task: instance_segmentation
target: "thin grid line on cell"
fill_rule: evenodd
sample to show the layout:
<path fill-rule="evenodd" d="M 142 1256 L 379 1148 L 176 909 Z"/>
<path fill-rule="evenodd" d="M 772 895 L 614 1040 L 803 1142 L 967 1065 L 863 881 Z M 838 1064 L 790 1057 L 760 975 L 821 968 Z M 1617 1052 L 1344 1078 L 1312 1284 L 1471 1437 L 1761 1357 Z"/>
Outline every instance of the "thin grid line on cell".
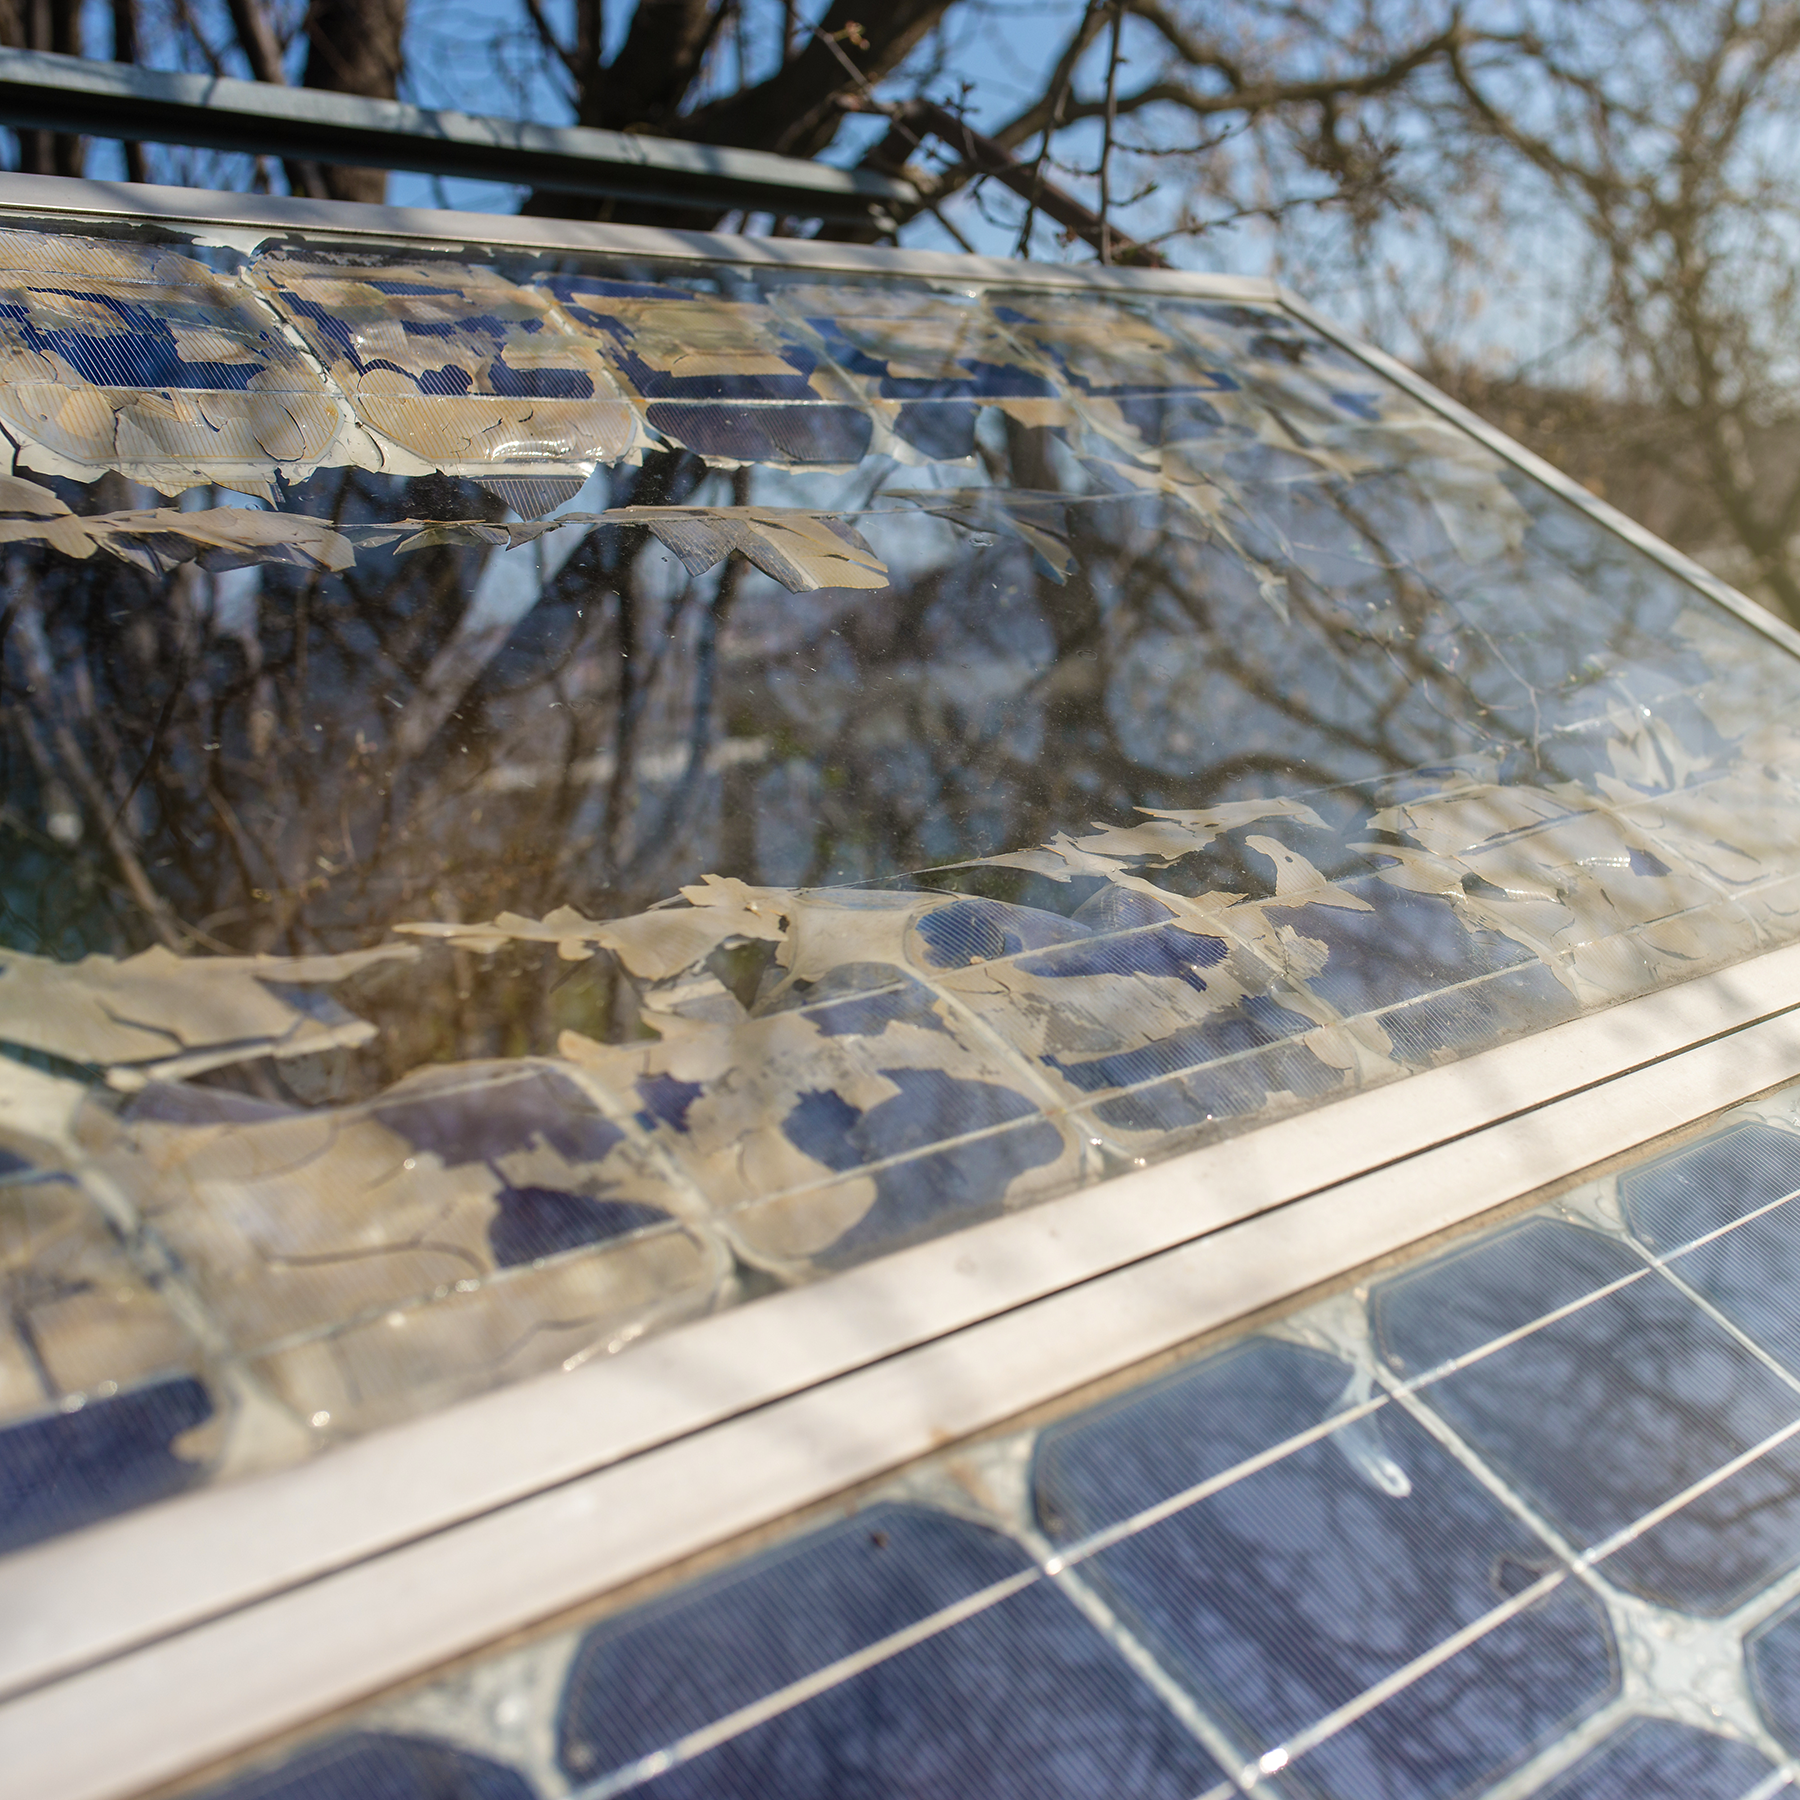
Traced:
<path fill-rule="evenodd" d="M 1644 1246 L 1644 1253 L 1659 1267 L 1673 1259 L 1690 1253 L 1758 1219 L 1800 1197 L 1800 1188 L 1795 1189 L 1693 1239 L 1658 1254 Z M 1696 1148 L 1703 1148 L 1715 1140 L 1703 1140 Z M 1784 1131 L 1784 1135 L 1794 1136 L 1800 1143 L 1800 1134 Z M 1633 1233 L 1633 1243 L 1641 1242 Z"/>
<path fill-rule="evenodd" d="M 1742 1796 L 1739 1800 L 1766 1800 L 1794 1781 L 1794 1770 L 1785 1765 L 1774 1770 Z"/>
<path fill-rule="evenodd" d="M 1248 1787 L 1260 1776 L 1275 1773 L 1331 1737 L 1553 1591 L 1566 1580 L 1596 1568 L 1599 1563 L 1800 1432 L 1798 1418 L 1571 1560 L 1569 1568 L 1556 1570 L 1489 1611 L 1309 1727 L 1264 1754 L 1255 1764 L 1247 1764 L 1238 1779 Z"/>
<path fill-rule="evenodd" d="M 1045 1577 L 1036 1565 L 984 1588 L 774 1691 L 573 1792 L 570 1800 L 606 1800 L 721 1745 L 966 1620 L 985 1612 Z"/>

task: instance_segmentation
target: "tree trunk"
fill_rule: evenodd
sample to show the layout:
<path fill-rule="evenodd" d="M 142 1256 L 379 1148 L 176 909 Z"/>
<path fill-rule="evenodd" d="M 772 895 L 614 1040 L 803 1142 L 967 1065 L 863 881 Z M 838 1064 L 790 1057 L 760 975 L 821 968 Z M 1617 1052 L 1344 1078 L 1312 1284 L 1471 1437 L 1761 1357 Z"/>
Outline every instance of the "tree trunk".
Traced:
<path fill-rule="evenodd" d="M 81 8 L 67 0 L 0 0 L 0 45 L 72 55 L 81 55 Z M 77 136 L 37 130 L 18 131 L 20 171 L 29 173 L 81 176 L 85 156 L 85 141 Z"/>
<path fill-rule="evenodd" d="M 307 19 L 308 48 L 302 84 L 309 88 L 394 100 L 402 67 L 406 0 L 314 0 Z M 385 170 L 327 165 L 321 173 L 331 198 L 380 205 L 386 198 L 387 175 Z"/>

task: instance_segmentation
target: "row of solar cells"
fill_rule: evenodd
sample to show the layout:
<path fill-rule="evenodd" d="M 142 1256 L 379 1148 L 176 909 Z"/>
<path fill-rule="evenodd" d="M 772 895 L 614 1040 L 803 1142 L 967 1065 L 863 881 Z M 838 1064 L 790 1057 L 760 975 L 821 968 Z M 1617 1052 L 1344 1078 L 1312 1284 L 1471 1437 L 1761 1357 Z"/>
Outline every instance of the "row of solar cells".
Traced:
<path fill-rule="evenodd" d="M 1539 1791 L 1567 1800 L 1743 1800 L 1783 1785 L 1780 1757 L 1800 1743 L 1800 1200 L 1800 1135 L 1749 1120 L 1628 1173 L 1619 1184 L 1632 1241 L 1541 1212 L 1375 1284 L 1367 1305 L 1368 1342 L 1383 1374 L 1287 1338 L 1252 1337 L 1042 1431 L 1032 1451 L 1028 1516 L 1015 1535 L 910 1501 L 884 1500 L 592 1628 L 572 1651 L 553 1722 L 559 1778 L 580 1795 L 832 1797 L 901 1793 L 1081 1800 L 1100 1792 L 1189 1800 L 1247 1778 L 1293 1800 L 1450 1800 L 1541 1759 Z M 532 1783 L 488 1754 L 366 1724 L 211 1791 L 221 1800 L 336 1800 L 369 1793 L 526 1799 Z M 1711 1732 L 1689 1724 L 1700 1695 L 1647 1688 L 1629 1631 L 1693 1632 L 1707 1618 L 1718 1669 L 1684 1665 L 1683 1683 L 1742 1697 Z"/>
<path fill-rule="evenodd" d="M 346 403 L 365 427 L 438 467 L 612 462 L 649 430 L 708 458 L 838 466 L 859 461 L 882 431 L 924 461 L 972 456 L 978 411 L 998 405 L 1026 423 L 1066 423 L 1084 404 L 1101 404 L 1103 428 L 1150 445 L 1211 436 L 1227 427 L 1242 381 L 1220 365 L 1233 358 L 1266 364 L 1289 382 L 1307 358 L 1334 366 L 1314 404 L 1348 426 L 1379 416 L 1367 376 L 1275 310 L 1168 297 L 1157 306 L 1120 297 L 947 294 L 921 283 L 718 270 L 701 274 L 521 266 L 515 281 L 485 263 L 272 249 L 246 264 L 248 287 L 166 247 L 0 231 L 0 383 L 19 389 L 5 416 L 67 456 L 99 425 L 139 455 L 184 455 L 221 430 L 214 458 L 262 453 L 286 465 L 329 456 L 332 406 Z M 116 423 L 55 400 L 56 386 L 120 393 L 232 397 L 231 423 L 204 408 L 181 429 L 182 401 Z M 303 341 L 332 384 L 298 355 L 289 334 Z"/>
<path fill-rule="evenodd" d="M 923 1795 L 960 1800 L 1088 1800 L 1099 1794 L 1134 1795 L 1150 1800 L 1220 1800 L 1239 1789 L 1219 1781 L 1207 1789 L 1178 1785 L 1184 1772 L 1201 1780 L 1214 1771 L 1191 1749 L 1147 1778 L 1140 1757 L 1155 1750 L 1154 1725 L 1125 1713 L 1094 1719 L 1081 1692 L 1054 1694 L 1044 1710 L 983 1718 L 992 1735 L 974 1744 L 955 1726 L 944 1737 L 943 1696 L 934 1684 L 959 1670 L 920 1669 L 918 1685 L 883 1697 L 912 1711 L 864 1718 L 842 1735 L 860 1740 L 849 1756 L 821 1743 L 782 1760 L 720 1778 L 662 1782 L 628 1791 L 707 1800 L 749 1800 L 752 1795 L 779 1794 L 786 1800 L 876 1800 L 876 1796 Z M 532 1800 L 534 1789 L 518 1772 L 483 1755 L 407 1735 L 358 1733 L 295 1759 L 279 1771 L 232 1785 L 229 1800 Z M 1549 1787 L 1538 1790 L 1548 1800 L 1767 1800 L 1789 1780 L 1749 1745 L 1669 1719 L 1635 1717 Z M 1043 1733 L 1067 1749 L 1063 1734 L 1092 1733 L 1078 1751 L 1047 1772 Z M 1150 1724 L 1153 1741 L 1120 1740 L 1117 1733 Z M 1402 1781 L 1359 1791 L 1378 1796 L 1408 1792 Z M 1084 1673 L 1052 1660 L 1050 1679 Z"/>
<path fill-rule="evenodd" d="M 21 1344 L 52 1404 L 0 1428 L 0 1554 L 175 1494 L 204 1478 L 206 1457 L 183 1453 L 186 1436 L 214 1419 L 222 1402 L 203 1375 L 197 1346 L 154 1283 L 145 1280 L 84 1188 L 68 1175 L 0 1149 L 0 1206 L 7 1208 L 9 1251 L 28 1256 L 8 1281 L 5 1326 Z M 516 1154 L 554 1152 L 576 1168 L 597 1167 L 623 1136 L 566 1075 L 521 1063 L 425 1069 L 373 1115 L 384 1142 L 430 1155 L 432 1194 L 424 1201 L 402 1180 L 392 1232 L 395 1257 L 418 1256 L 420 1204 L 436 1214 L 437 1241 L 425 1248 L 430 1280 L 533 1268 L 583 1249 L 620 1245 L 627 1257 L 677 1229 L 660 1208 L 531 1181 L 510 1181 L 491 1166 Z M 365 1322 L 370 1304 L 411 1297 L 368 1283 L 369 1249 L 332 1263 L 332 1201 L 365 1225 L 380 1212 L 356 1174 L 320 1155 L 311 1208 L 294 1207 L 309 1156 L 288 1137 L 275 1147 L 252 1140 L 250 1156 L 234 1164 L 228 1186 L 245 1202 L 267 1199 L 275 1265 L 307 1227 L 326 1234 L 326 1254 L 272 1269 L 259 1287 L 244 1281 L 242 1244 L 221 1254 L 203 1180 L 191 1220 L 161 1219 L 147 1259 L 201 1285 L 223 1331 L 246 1354 L 317 1324 L 322 1298 L 326 1323 Z M 277 1131 L 307 1121 L 305 1113 L 217 1089 L 153 1084 L 131 1102 L 126 1117 L 143 1132 L 206 1142 L 224 1125 Z M 502 1302 L 515 1334 L 530 1334 L 543 1312 L 579 1310 L 569 1298 L 527 1291 Z M 480 1214 L 480 1262 L 469 1247 L 448 1243 L 457 1198 Z M 695 1305 L 705 1305 L 718 1281 L 716 1268 L 695 1278 Z M 262 1152 L 264 1182 L 288 1183 L 278 1196 L 247 1171 Z M 356 1148 L 354 1128 L 334 1140 L 327 1125 L 327 1149 Z M 302 1417 L 329 1402 L 318 1394 L 300 1397 Z M 138 1204 L 157 1212 L 155 1193 L 138 1193 Z M 457 1190 L 453 1178 L 472 1169 L 477 1177 Z M 282 1237 L 283 1195 L 291 1218 Z M 392 1316 L 378 1330 L 394 1339 Z"/>
<path fill-rule="evenodd" d="M 875 1107 L 853 1107 L 821 1077 L 781 1122 L 785 1136 L 807 1155 L 844 1177 L 871 1169 L 876 1194 L 856 1223 L 830 1237 L 813 1258 L 822 1269 L 842 1267 L 925 1236 L 995 1216 L 1010 1188 L 1062 1154 L 1062 1135 L 1015 1089 L 944 1070 L 885 1066 L 883 1035 L 897 1021 L 945 1033 L 925 987 L 901 975 L 888 990 L 815 1003 L 804 1014 L 831 1038 L 867 1039 L 870 1068 L 897 1091 Z M 174 1440 L 212 1415 L 214 1403 L 197 1377 L 184 1373 L 0 1430 L 0 1547 L 12 1548 L 178 1491 L 199 1477 L 200 1467 L 175 1453 Z M 1316 1064 L 1302 1043 L 1275 1066 L 1258 1049 L 1310 1023 L 1255 995 L 1229 1011 L 1129 1053 L 1071 1066 L 1080 1086 L 1111 1080 L 1139 1091 L 1098 1109 L 1104 1123 L 1167 1131 L 1258 1109 L 1272 1085 L 1304 1095 L 1339 1086 L 1339 1073 Z M 373 1118 L 450 1169 L 547 1144 L 574 1152 L 577 1163 L 598 1167 L 620 1135 L 564 1077 L 534 1066 L 435 1103 L 408 1099 L 404 1087 Z M 543 1186 L 499 1183 L 488 1233 L 495 1268 L 514 1268 L 667 1222 L 654 1208 Z M 344 1272 L 332 1265 L 274 1276 L 252 1319 L 233 1295 L 242 1273 L 228 1263 L 226 1303 L 247 1346 L 358 1315 L 372 1303 L 404 1301 L 412 1290 L 371 1287 L 382 1267 L 364 1254 Z M 1178 973 L 1225 949 L 1219 940 L 1165 928 L 1045 961 L 1045 974 Z M 921 930 L 937 961 L 968 961 L 965 936 L 1034 917 L 1024 909 L 967 900 L 927 915 Z M 636 1081 L 642 1129 L 680 1145 L 702 1085 L 652 1073 Z M 127 1111 L 148 1129 L 186 1123 L 205 1146 L 208 1094 L 154 1087 Z M 162 1224 L 195 1279 L 207 1283 L 205 1243 L 184 1246 L 180 1214 Z M 1524 971 L 1557 1002 L 1548 1019 L 1567 1016 L 1569 1002 L 1539 965 Z M 1480 996 L 1462 987 L 1444 1003 L 1458 1017 L 1478 1015 Z M 404 1208 L 392 1227 L 399 1256 L 417 1229 Z M 1379 917 L 1428 903 L 1398 892 Z M 1414 961 L 1407 977 L 1421 985 L 1439 971 Z M 298 1284 L 317 1298 L 296 1314 L 292 1292 Z M 267 1107 L 256 1123 L 273 1130 L 283 1115 Z M 362 1220 L 360 1243 L 382 1223 L 373 1215 Z M 832 1203 L 829 1189 L 813 1203 L 823 1213 Z M 332 1246 L 306 1241 L 315 1258 Z M 39 1304 L 57 1297 L 42 1281 Z M 1445 927 L 1463 935 L 1443 908 Z"/>

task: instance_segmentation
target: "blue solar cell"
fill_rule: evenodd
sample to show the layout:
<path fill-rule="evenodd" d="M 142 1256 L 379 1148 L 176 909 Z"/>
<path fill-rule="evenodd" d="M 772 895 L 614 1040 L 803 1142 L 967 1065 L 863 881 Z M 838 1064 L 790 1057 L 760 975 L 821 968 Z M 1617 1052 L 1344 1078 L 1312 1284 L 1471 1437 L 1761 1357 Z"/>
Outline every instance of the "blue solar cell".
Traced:
<path fill-rule="evenodd" d="M 12 304 L 0 309 L 0 315 L 19 320 L 22 343 L 39 354 L 59 355 L 95 385 L 133 387 L 164 387 L 177 390 L 244 391 L 266 366 L 255 360 L 204 362 L 187 360 L 168 321 L 148 310 L 103 293 L 45 288 L 41 294 L 66 297 L 113 314 L 118 326 L 104 333 L 65 328 L 43 329 L 33 322 L 28 308 Z"/>
<path fill-rule="evenodd" d="M 1034 1115 L 1033 1103 L 1010 1088 L 952 1077 L 940 1070 L 895 1068 L 879 1072 L 900 1091 L 865 1111 L 830 1090 L 806 1091 L 783 1121 L 783 1132 L 800 1150 L 835 1170 L 847 1172 L 886 1158 L 898 1158 L 875 1170 L 876 1199 L 857 1224 L 838 1237 L 818 1259 L 827 1266 L 844 1266 L 922 1235 L 998 1215 L 1009 1184 L 1023 1172 L 1054 1162 L 1064 1145 L 1058 1129 Z M 928 1147 L 961 1138 L 942 1151 Z"/>
<path fill-rule="evenodd" d="M 895 434 L 934 460 L 959 461 L 974 455 L 976 444 L 975 435 L 979 404 L 971 401 L 923 400 L 904 403 L 898 408 L 894 422 Z"/>
<path fill-rule="evenodd" d="M 1370 910 L 1362 913 L 1324 904 L 1269 908 L 1270 917 L 1327 946 L 1329 960 L 1310 985 L 1345 1013 L 1356 1014 L 1451 986 L 1478 975 L 1532 961 L 1531 953 L 1496 931 L 1467 929 L 1443 902 L 1365 878 L 1350 884 L 1350 891 L 1368 903 Z M 1555 984 L 1545 971 L 1545 988 Z"/>
<path fill-rule="evenodd" d="M 397 1088 L 375 1110 L 379 1122 L 420 1149 L 436 1154 L 447 1166 L 489 1161 L 512 1152 L 547 1145 L 572 1162 L 600 1162 L 623 1136 L 574 1082 L 553 1070 L 536 1068 L 516 1079 L 483 1082 L 476 1077 L 483 1070 L 504 1077 L 512 1073 L 505 1064 L 466 1065 L 442 1071 L 425 1070 Z"/>
<path fill-rule="evenodd" d="M 1664 1719 L 1633 1719 L 1542 1792 L 1545 1800 L 1742 1800 L 1772 1771 L 1772 1765 L 1752 1746 Z"/>
<path fill-rule="evenodd" d="M 923 914 L 916 927 L 928 964 L 935 968 L 957 968 L 1026 950 L 1087 938 L 1089 927 L 1047 912 L 986 899 L 961 899 Z"/>
<path fill-rule="evenodd" d="M 1248 1759 L 1284 1744 L 1557 1569 L 1556 1555 L 1406 1416 L 1392 1406 L 1293 1452 L 1097 1552 L 1079 1566 L 1129 1626 L 1234 1733 Z M 1613 1652 L 1603 1617 L 1590 1595 L 1567 1580 L 1538 1602 L 1353 1719 L 1280 1778 L 1298 1793 L 1390 1797 L 1447 1795 L 1520 1760 L 1614 1688 Z M 1352 1372 L 1335 1358 L 1287 1344 L 1255 1340 L 1043 1435 L 1034 1483 L 1041 1525 L 1058 1545 L 1070 1545 L 1256 1456 L 1331 1415 Z"/>
<path fill-rule="evenodd" d="M 1072 1603 L 1042 1578 L 1005 1599 L 692 1757 L 634 1790 L 661 1800 L 705 1796 L 780 1796 L 782 1800 L 868 1800 L 900 1794 L 949 1800 L 1085 1800 L 1104 1791 L 1165 1800 L 1191 1800 L 1221 1780 L 1221 1772 Z M 972 1524 L 912 1507 L 879 1506 L 595 1630 L 575 1657 L 561 1716 L 559 1757 L 572 1779 L 588 1781 L 676 1744 L 680 1738 L 1033 1565 L 1016 1544 Z"/>
<path fill-rule="evenodd" d="M 1574 1017 L 1580 1009 L 1575 999 L 1549 969 L 1539 963 L 1530 963 L 1412 999 L 1378 1014 L 1379 1023 L 1398 1053 L 1414 1063 L 1431 1064 L 1442 1059 L 1446 1052 L 1461 1054 Z"/>
<path fill-rule="evenodd" d="M 90 1400 L 79 1408 L 0 1428 L 0 1552 L 9 1551 L 170 1496 L 202 1479 L 204 1466 L 176 1455 L 173 1440 L 212 1416 L 213 1401 L 200 1381 L 183 1375 L 105 1398 Z"/>
<path fill-rule="evenodd" d="M 1800 1395 L 1694 1303 L 1615 1242 L 1562 1223 L 1535 1219 L 1382 1285 L 1373 1304 L 1377 1339 L 1391 1365 L 1403 1375 L 1419 1375 L 1566 1306 L 1571 1310 L 1426 1386 L 1422 1396 L 1550 1521 L 1583 1549 L 1600 1545 L 1800 1418 Z M 1606 1558 L 1607 1575 L 1652 1600 L 1707 1614 L 1720 1614 L 1800 1560 L 1800 1447 L 1789 1441 L 1711 1486 Z M 1578 1305 L 1611 1281 L 1623 1285 Z"/>
<path fill-rule="evenodd" d="M 1749 1121 L 1622 1175 L 1620 1185 L 1628 1219 L 1634 1234 L 1658 1253 L 1669 1253 L 1800 1190 L 1800 1135 Z"/>
<path fill-rule="evenodd" d="M 1627 1215 L 1638 1235 L 1655 1249 L 1672 1254 L 1669 1269 L 1707 1297 L 1726 1316 L 1791 1369 L 1800 1373 L 1800 1207 L 1783 1199 L 1800 1188 L 1800 1137 L 1750 1122 L 1620 1179 Z M 1714 1231 L 1723 1233 L 1684 1252 L 1678 1248 Z"/>
<path fill-rule="evenodd" d="M 1800 1755 L 1800 1602 L 1792 1602 L 1751 1634 L 1745 1643 L 1745 1654 L 1750 1683 L 1760 1711 L 1772 1734 L 1790 1751 Z"/>
<path fill-rule="evenodd" d="M 423 1738 L 356 1731 L 312 1747 L 270 1769 L 246 1775 L 206 1791 L 205 1800 L 535 1800 L 532 1787 L 520 1773 L 490 1759 Z"/>
<path fill-rule="evenodd" d="M 1190 1057 L 1202 1066 L 1098 1102 L 1092 1109 L 1102 1123 L 1122 1130 L 1179 1133 L 1210 1122 L 1256 1113 L 1277 1095 L 1291 1095 L 1297 1101 L 1321 1096 L 1345 1085 L 1343 1072 L 1324 1063 L 1303 1044 L 1277 1044 L 1265 1050 L 1220 1061 L 1201 1061 L 1247 1048 L 1259 1027 L 1246 1008 L 1223 1014 L 1216 1023 L 1166 1039 L 1139 1055 L 1104 1059 L 1100 1066 L 1073 1062 L 1056 1065 L 1062 1074 L 1085 1088 L 1097 1074 L 1114 1078 L 1150 1077 L 1162 1066 Z"/>
<path fill-rule="evenodd" d="M 1414 1379 L 1564 1309 L 1579 1304 L 1609 1284 L 1646 1278 L 1646 1264 L 1629 1247 L 1595 1233 L 1535 1219 L 1499 1232 L 1479 1236 L 1467 1248 L 1415 1268 L 1378 1286 L 1370 1315 L 1378 1346 L 1389 1365 L 1402 1375 Z"/>
<path fill-rule="evenodd" d="M 593 1199 L 577 1193 L 537 1186 L 516 1187 L 508 1184 L 494 1194 L 496 1213 L 488 1228 L 489 1244 L 500 1267 L 516 1266 L 616 1237 L 668 1219 L 667 1212 L 640 1203 Z"/>
<path fill-rule="evenodd" d="M 1313 1022 L 1267 998 L 1253 995 L 1198 1022 L 1131 1051 L 1086 1058 L 1045 1057 L 1051 1066 L 1085 1092 L 1097 1092 L 1114 1087 L 1136 1087 L 1174 1073 L 1199 1070 L 1221 1058 L 1264 1048 L 1312 1028 Z M 1163 1085 L 1139 1100 L 1156 1109 L 1155 1120 L 1173 1122 L 1172 1108 L 1185 1103 L 1191 1110 L 1202 1095 L 1206 1111 L 1226 1110 L 1219 1098 L 1219 1085 L 1232 1077 L 1208 1071 L 1176 1085 Z M 1280 1058 L 1260 1061 L 1259 1069 L 1279 1069 L 1280 1084 L 1305 1092 L 1323 1092 L 1340 1079 L 1340 1073 L 1318 1062 L 1306 1048 L 1289 1047 Z M 1259 1083 L 1257 1101 L 1267 1090 Z"/>
<path fill-rule="evenodd" d="M 1203 972 L 1224 961 L 1229 951 L 1223 938 L 1177 925 L 1162 925 L 1097 935 L 1083 942 L 1020 958 L 1020 966 L 1029 973 L 1051 980 L 1098 976 L 1120 978 L 1138 974 L 1181 981 L 1198 993 L 1207 991 L 1208 983 Z M 1131 898 L 1142 901 L 1148 897 L 1134 894 Z"/>
<path fill-rule="evenodd" d="M 645 410 L 650 423 L 696 453 L 708 457 L 796 463 L 854 463 L 867 453 L 873 430 L 868 416 L 857 408 L 818 402 L 794 404 L 652 401 Z"/>
<path fill-rule="evenodd" d="M 909 977 L 895 978 L 892 970 L 877 964 L 850 965 L 809 988 L 804 995 L 809 1020 L 823 1036 L 877 1037 L 892 1024 L 902 1023 L 921 1030 L 944 1032 L 945 1027 L 931 990 Z M 894 983 L 880 992 L 854 993 L 843 999 L 824 999 L 858 970 L 866 971 L 869 981 Z"/>

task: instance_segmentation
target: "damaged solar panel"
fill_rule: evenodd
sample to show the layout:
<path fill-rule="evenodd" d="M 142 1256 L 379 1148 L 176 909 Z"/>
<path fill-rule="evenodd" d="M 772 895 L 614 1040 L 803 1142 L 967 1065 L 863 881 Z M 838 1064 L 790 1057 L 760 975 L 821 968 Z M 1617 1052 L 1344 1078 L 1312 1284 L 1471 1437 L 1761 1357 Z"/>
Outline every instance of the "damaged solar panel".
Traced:
<path fill-rule="evenodd" d="M 0 964 L 0 1484 L 12 1546 L 220 1477 L 268 1467 L 500 1384 L 621 1354 L 646 1336 L 1729 965 L 1800 936 L 1800 666 L 1751 626 L 1287 309 L 1163 285 L 1055 289 L 1027 277 L 834 272 L 641 251 L 396 247 L 272 229 L 248 247 L 44 223 L 0 232 L 0 530 L 5 616 Z"/>

